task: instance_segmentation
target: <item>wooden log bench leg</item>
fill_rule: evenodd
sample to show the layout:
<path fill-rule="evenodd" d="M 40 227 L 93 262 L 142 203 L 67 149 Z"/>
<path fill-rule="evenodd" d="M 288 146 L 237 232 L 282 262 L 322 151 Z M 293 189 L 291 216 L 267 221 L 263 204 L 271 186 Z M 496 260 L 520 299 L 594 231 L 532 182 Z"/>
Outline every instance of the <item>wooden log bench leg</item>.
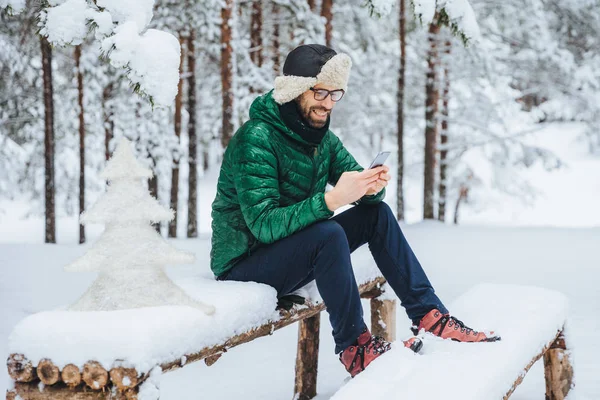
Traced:
<path fill-rule="evenodd" d="M 385 341 L 392 342 L 396 340 L 396 301 L 377 298 L 373 298 L 370 300 L 371 314 L 371 331 L 373 335 L 384 337 Z"/>
<path fill-rule="evenodd" d="M 301 400 L 310 400 L 316 396 L 318 363 L 319 342 L 320 320 L 320 312 L 315 315 L 300 321 L 299 322 L 298 345 L 296 364 L 296 372 L 294 394 L 294 399 Z"/>
<path fill-rule="evenodd" d="M 543 356 L 546 387 L 546 400 L 564 400 L 572 386 L 573 380 L 573 369 L 570 360 L 570 355 L 567 349 L 564 337 L 561 333 Z"/>

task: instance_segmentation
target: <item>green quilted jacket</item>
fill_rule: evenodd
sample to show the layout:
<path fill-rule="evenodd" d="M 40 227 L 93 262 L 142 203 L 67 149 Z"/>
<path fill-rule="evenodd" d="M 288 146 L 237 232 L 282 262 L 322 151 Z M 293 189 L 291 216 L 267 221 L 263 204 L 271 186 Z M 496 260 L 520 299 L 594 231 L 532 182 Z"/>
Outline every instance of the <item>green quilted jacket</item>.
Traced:
<path fill-rule="evenodd" d="M 272 97 L 272 91 L 255 99 L 250 109 L 250 119 L 233 136 L 225 152 L 218 180 L 216 197 L 212 205 L 212 232 L 211 269 L 215 275 L 220 276 L 261 246 L 280 240 L 318 221 L 330 218 L 334 214 L 327 208 L 324 198 L 326 184 L 335 185 L 343 172 L 363 170 L 337 137 L 329 130 L 318 147 L 309 144 L 286 126 L 280 116 L 278 106 Z M 359 202 L 368 204 L 380 202 L 386 194 L 384 190 L 376 195 L 363 197 Z"/>

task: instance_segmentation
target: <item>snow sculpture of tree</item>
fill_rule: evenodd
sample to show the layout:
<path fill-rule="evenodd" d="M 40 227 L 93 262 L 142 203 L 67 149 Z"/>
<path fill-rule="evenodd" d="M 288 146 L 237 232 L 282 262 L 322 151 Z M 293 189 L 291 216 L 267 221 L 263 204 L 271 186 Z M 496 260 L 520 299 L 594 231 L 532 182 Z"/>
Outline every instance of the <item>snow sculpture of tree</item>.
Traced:
<path fill-rule="evenodd" d="M 87 211 L 81 215 L 82 223 L 105 223 L 106 227 L 104 233 L 93 246 L 81 257 L 66 267 L 65 271 L 99 271 L 99 276 L 77 302 L 69 307 L 73 311 L 112 310 L 167 305 L 186 305 L 198 308 L 207 314 L 214 314 L 214 307 L 194 300 L 170 280 L 163 269 L 164 264 L 192 263 L 195 255 L 174 248 L 158 234 L 149 222 L 170 221 L 174 216 L 173 211 L 163 207 L 150 195 L 145 182 L 152 176 L 152 172 L 140 164 L 134 157 L 130 142 L 126 139 L 122 139 L 102 174 L 102 178 L 109 181 L 107 192 Z"/>

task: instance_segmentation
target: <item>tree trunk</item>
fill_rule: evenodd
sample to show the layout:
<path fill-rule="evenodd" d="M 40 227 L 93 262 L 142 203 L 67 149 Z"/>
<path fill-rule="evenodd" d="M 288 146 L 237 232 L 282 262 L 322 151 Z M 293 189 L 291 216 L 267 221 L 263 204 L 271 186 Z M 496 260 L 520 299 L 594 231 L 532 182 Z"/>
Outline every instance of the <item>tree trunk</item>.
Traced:
<path fill-rule="evenodd" d="M 273 31 L 273 39 L 272 43 L 273 51 L 273 68 L 276 77 L 281 73 L 280 50 L 280 28 L 279 19 L 280 9 L 277 3 L 273 2 L 272 9 Z"/>
<path fill-rule="evenodd" d="M 45 132 L 44 141 L 45 163 L 45 243 L 56 243 L 55 204 L 55 182 L 54 159 L 55 148 L 54 127 L 53 93 L 52 72 L 52 50 L 50 45 L 45 37 L 40 36 L 42 59 L 44 104 L 45 108 Z"/>
<path fill-rule="evenodd" d="M 250 44 L 251 48 L 250 53 L 251 59 L 258 68 L 262 66 L 263 59 L 262 48 L 262 0 L 254 0 L 252 6 L 251 24 L 250 39 Z"/>
<path fill-rule="evenodd" d="M 102 102 L 103 124 L 105 136 L 105 159 L 108 161 L 110 157 L 110 142 L 114 135 L 114 129 L 113 110 L 112 106 L 107 104 L 112 97 L 114 85 L 112 80 L 104 87 L 102 97 Z"/>
<path fill-rule="evenodd" d="M 298 335 L 298 346 L 296 364 L 296 374 L 294 392 L 294 399 L 303 400 L 310 400 L 316 396 L 318 369 L 319 338 L 320 326 L 320 313 L 299 322 Z"/>
<path fill-rule="evenodd" d="M 175 98 L 174 131 L 178 145 L 180 142 L 181 130 L 183 81 L 181 77 L 183 73 L 184 57 L 185 52 L 184 45 L 185 39 L 180 32 L 179 36 L 180 52 L 180 59 L 179 74 L 180 78 L 178 82 L 178 91 Z M 168 237 L 173 238 L 177 237 L 178 202 L 179 178 L 179 159 L 173 158 L 172 177 L 170 199 L 170 208 L 174 211 L 175 217 L 169 222 L 168 233 Z"/>
<path fill-rule="evenodd" d="M 325 38 L 326 46 L 331 47 L 332 37 L 332 20 L 333 16 L 332 12 L 333 4 L 333 0 L 323 0 L 322 2 L 321 15 L 326 19 L 325 28 Z"/>
<path fill-rule="evenodd" d="M 153 171 L 153 176 L 148 181 L 149 190 L 151 195 L 158 200 L 158 181 L 156 169 L 156 163 L 152 159 L 153 165 L 152 169 Z M 155 228 L 158 233 L 161 234 L 161 224 L 162 223 L 158 222 L 155 224 Z"/>
<path fill-rule="evenodd" d="M 459 192 L 459 196 L 458 198 L 455 206 L 454 217 L 453 221 L 455 225 L 458 225 L 459 217 L 459 208 L 462 201 L 467 199 L 468 193 L 468 187 L 464 185 L 461 185 Z"/>
<path fill-rule="evenodd" d="M 189 178 L 188 176 L 188 211 L 187 234 L 187 238 L 194 238 L 198 236 L 197 223 L 197 163 L 198 159 L 196 127 L 196 91 L 195 68 L 195 48 L 194 43 L 195 37 L 195 33 L 192 29 L 188 38 L 187 58 L 188 62 L 187 68 L 189 73 L 188 82 L 188 112 L 189 116 L 188 127 L 188 142 L 189 147 L 188 152 Z"/>
<path fill-rule="evenodd" d="M 404 162 L 403 140 L 404 136 L 404 110 L 403 106 L 404 102 L 405 75 L 406 57 L 406 42 L 405 38 L 406 26 L 405 0 L 399 0 L 399 26 L 400 48 L 400 65 L 398 82 L 397 103 L 397 124 L 398 134 L 397 138 L 398 154 L 397 191 L 397 217 L 398 221 L 403 221 L 405 217 L 404 214 L 404 197 L 403 184 Z"/>
<path fill-rule="evenodd" d="M 309 7 L 311 11 L 315 11 L 316 5 L 315 0 L 307 0 L 308 4 Z"/>
<path fill-rule="evenodd" d="M 392 342 L 396 340 L 396 301 L 394 300 L 381 299 L 377 298 L 373 298 L 370 300 L 371 314 L 371 333 L 376 336 L 381 336 L 387 341 Z"/>
<path fill-rule="evenodd" d="M 83 88 L 83 72 L 80 64 L 81 58 L 81 45 L 75 46 L 75 58 L 77 73 L 78 96 L 79 114 L 79 138 L 80 166 L 79 189 L 79 216 L 85 211 L 85 121 L 84 117 Z M 85 229 L 83 224 L 79 223 L 79 243 L 81 244 L 86 241 L 85 234 Z"/>
<path fill-rule="evenodd" d="M 439 189 L 438 212 L 438 220 L 444 222 L 445 220 L 445 212 L 447 196 L 447 161 L 448 123 L 449 112 L 448 108 L 450 84 L 449 75 L 449 64 L 451 49 L 451 41 L 447 40 L 445 43 L 445 47 L 444 52 L 446 56 L 443 75 L 444 83 L 442 95 L 442 107 L 441 114 L 442 116 L 440 142 L 441 146 L 440 155 L 440 172 Z"/>
<path fill-rule="evenodd" d="M 427 57 L 428 67 L 426 77 L 426 87 L 425 118 L 426 122 L 425 133 L 425 149 L 424 172 L 424 194 L 423 219 L 434 219 L 434 195 L 435 175 L 436 143 L 438 134 L 437 129 L 437 118 L 439 94 L 437 86 L 437 70 L 438 58 L 437 41 L 440 28 L 435 22 L 436 18 L 434 16 L 434 22 L 430 23 L 428 36 L 429 46 Z"/>
<path fill-rule="evenodd" d="M 573 378 L 573 369 L 570 360 L 570 352 L 567 350 L 564 337 L 561 334 L 545 353 L 543 358 L 545 374 L 546 392 L 546 400 L 564 400 L 567 396 L 572 386 Z"/>
<path fill-rule="evenodd" d="M 233 134 L 233 67 L 232 63 L 233 59 L 233 52 L 231 43 L 232 37 L 232 29 L 231 25 L 232 21 L 233 0 L 225 0 L 225 5 L 221 10 L 221 72 L 222 94 L 222 124 L 221 141 L 223 148 L 226 148 Z"/>

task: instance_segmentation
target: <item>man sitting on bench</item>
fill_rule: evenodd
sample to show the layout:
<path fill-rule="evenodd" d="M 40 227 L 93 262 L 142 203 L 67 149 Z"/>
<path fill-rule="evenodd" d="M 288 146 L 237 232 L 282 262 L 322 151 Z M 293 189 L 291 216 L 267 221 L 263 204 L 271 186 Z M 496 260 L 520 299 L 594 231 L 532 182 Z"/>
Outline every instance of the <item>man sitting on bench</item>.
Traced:
<path fill-rule="evenodd" d="M 329 129 L 331 111 L 346 91 L 351 65 L 350 57 L 321 45 L 312 44 L 296 47 L 286 58 L 282 76 L 275 78 L 275 89 L 257 98 L 250 107 L 250 119 L 233 136 L 224 155 L 215 199 L 212 205 L 212 234 L 211 267 L 218 280 L 251 281 L 267 284 L 275 288 L 280 299 L 314 280 L 328 311 L 336 347 L 341 361 L 352 376 L 360 372 L 374 359 L 390 348 L 390 344 L 378 337 L 373 337 L 365 325 L 359 293 L 352 268 L 350 254 L 367 242 L 379 269 L 400 300 L 416 330 L 423 329 L 443 338 L 467 342 L 495 341 L 500 338 L 472 330 L 450 315 L 436 294 L 420 264 L 405 238 L 389 206 L 382 201 L 390 176 L 388 167 L 384 166 L 364 170 Z M 421 342 L 414 338 L 404 344 L 418 351 Z M 331 218 L 335 210 L 349 204 L 356 206 Z M 327 182 L 335 187 L 325 194 Z"/>

